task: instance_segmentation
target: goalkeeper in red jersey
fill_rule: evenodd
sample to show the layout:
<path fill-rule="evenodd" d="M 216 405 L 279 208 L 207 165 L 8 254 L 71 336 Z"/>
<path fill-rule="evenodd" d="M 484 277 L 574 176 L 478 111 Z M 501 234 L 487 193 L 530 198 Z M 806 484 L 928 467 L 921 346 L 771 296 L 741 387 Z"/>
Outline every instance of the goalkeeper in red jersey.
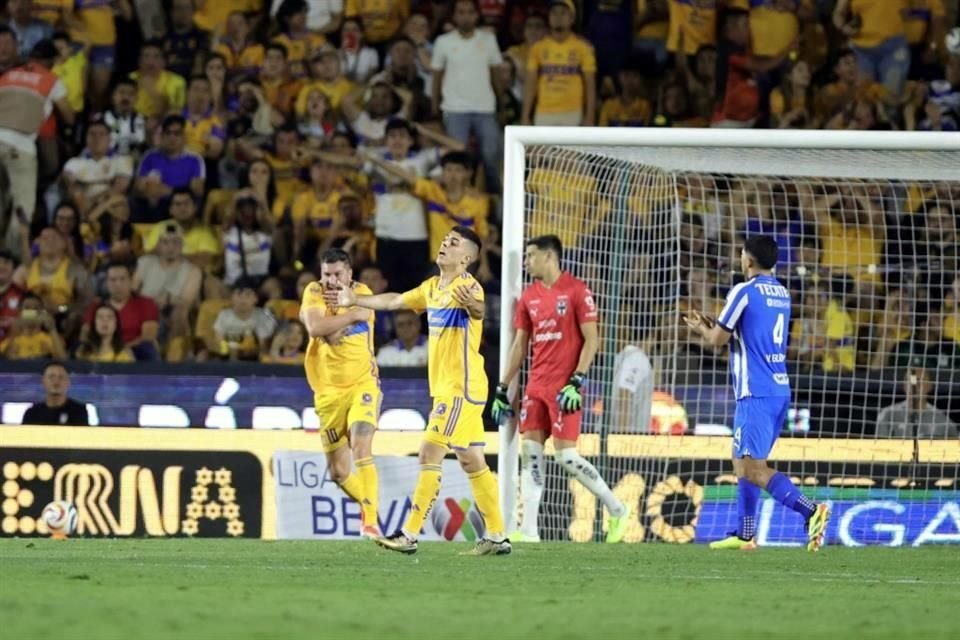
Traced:
<path fill-rule="evenodd" d="M 512 540 L 539 542 L 538 513 L 544 490 L 543 459 L 545 438 L 553 437 L 556 461 L 571 475 L 602 501 L 610 516 L 606 541 L 613 544 L 621 541 L 629 521 L 629 508 L 616 498 L 595 467 L 578 453 L 576 446 L 580 431 L 583 403 L 581 389 L 598 348 L 597 311 L 592 293 L 585 283 L 561 270 L 562 244 L 557 236 L 546 235 L 529 240 L 526 246 L 525 267 L 535 282 L 524 290 L 517 304 L 514 321 L 516 333 L 510 352 L 504 377 L 497 388 L 492 409 L 493 419 L 498 422 L 513 413 L 507 394 L 508 387 L 520 370 L 527 351 L 529 340 L 533 339 L 533 354 L 529 377 L 521 403 L 520 428 L 522 438 L 521 485 L 522 522 L 519 532 L 511 535 Z"/>

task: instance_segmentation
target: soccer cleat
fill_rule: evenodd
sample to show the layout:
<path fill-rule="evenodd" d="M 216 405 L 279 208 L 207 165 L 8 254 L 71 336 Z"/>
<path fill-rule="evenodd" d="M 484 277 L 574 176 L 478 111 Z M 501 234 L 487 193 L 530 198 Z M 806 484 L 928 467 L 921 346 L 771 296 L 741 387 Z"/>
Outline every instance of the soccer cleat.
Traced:
<path fill-rule="evenodd" d="M 624 536 L 632 514 L 632 511 L 629 505 L 625 505 L 625 511 L 622 516 L 618 517 L 610 516 L 608 519 L 608 532 L 605 542 L 609 544 L 614 544 L 622 542 Z"/>
<path fill-rule="evenodd" d="M 816 552 L 823 545 L 827 526 L 831 514 L 829 507 L 825 504 L 821 503 L 816 506 L 814 514 L 807 520 L 807 531 L 808 537 L 807 550 L 811 552 Z"/>
<path fill-rule="evenodd" d="M 378 545 L 386 549 L 409 555 L 417 552 L 418 544 L 416 539 L 409 538 L 406 534 L 399 530 L 391 536 L 385 537 L 379 537 L 374 540 Z"/>
<path fill-rule="evenodd" d="M 486 538 L 481 538 L 471 551 L 463 552 L 459 555 L 474 556 L 501 555 L 509 555 L 512 550 L 512 546 L 510 540 L 506 538 L 500 541 L 496 541 Z"/>
<path fill-rule="evenodd" d="M 520 531 L 516 531 L 511 534 L 509 539 L 514 542 L 523 543 L 540 543 L 541 539 L 539 535 L 527 535 Z"/>
<path fill-rule="evenodd" d="M 715 550 L 733 550 L 750 551 L 758 548 L 754 538 L 745 540 L 737 536 L 735 531 L 726 538 L 709 543 L 709 548 Z"/>
<path fill-rule="evenodd" d="M 374 525 L 363 525 L 361 533 L 362 537 L 373 540 L 384 537 L 382 533 L 378 526 Z"/>

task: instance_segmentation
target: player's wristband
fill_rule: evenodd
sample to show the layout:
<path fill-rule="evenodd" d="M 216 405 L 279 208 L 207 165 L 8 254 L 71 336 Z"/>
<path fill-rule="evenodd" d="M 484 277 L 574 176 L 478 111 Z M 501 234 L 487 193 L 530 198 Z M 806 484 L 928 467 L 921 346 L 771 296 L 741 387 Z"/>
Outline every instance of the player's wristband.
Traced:
<path fill-rule="evenodd" d="M 503 382 L 499 382 L 496 388 L 496 392 L 499 394 L 507 394 L 508 390 L 508 385 Z"/>
<path fill-rule="evenodd" d="M 581 372 L 576 372 L 568 379 L 568 384 L 573 386 L 579 390 L 584 382 L 586 377 L 585 373 Z"/>

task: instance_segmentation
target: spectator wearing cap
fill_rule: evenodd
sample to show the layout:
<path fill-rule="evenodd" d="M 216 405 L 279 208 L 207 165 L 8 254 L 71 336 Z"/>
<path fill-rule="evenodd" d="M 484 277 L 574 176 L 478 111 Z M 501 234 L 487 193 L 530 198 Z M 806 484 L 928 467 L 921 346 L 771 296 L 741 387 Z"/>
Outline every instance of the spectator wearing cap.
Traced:
<path fill-rule="evenodd" d="M 474 0 L 456 0 L 454 7 L 453 19 L 456 29 L 439 37 L 435 44 L 431 66 L 433 71 L 432 104 L 434 113 L 443 112 L 444 126 L 449 135 L 465 145 L 469 142 L 471 133 L 476 137 L 485 171 L 488 191 L 499 192 L 500 158 L 501 154 L 500 131 L 496 116 L 498 95 L 507 88 L 499 86 L 498 69 L 503 62 L 496 39 L 491 32 L 477 30 L 479 14 Z"/>
<path fill-rule="evenodd" d="M 25 413 L 22 420 L 22 425 L 83 426 L 89 426 L 87 410 L 85 404 L 69 398 L 67 394 L 70 387 L 70 376 L 64 364 L 59 362 L 50 362 L 43 368 L 42 381 L 46 396 L 44 401 L 33 404 Z"/>
<path fill-rule="evenodd" d="M 276 14 L 277 21 L 280 27 L 281 33 L 273 39 L 273 42 L 282 45 L 288 53 L 287 60 L 290 76 L 294 79 L 302 79 L 306 74 L 305 62 L 310 52 L 318 50 L 327 44 L 327 40 L 323 35 L 310 30 L 307 23 L 309 8 L 306 0 L 283 0 Z"/>
<path fill-rule="evenodd" d="M 163 51 L 167 61 L 167 66 L 170 71 L 184 78 L 188 78 L 203 73 L 203 57 L 200 53 L 209 50 L 209 38 L 207 34 L 196 27 L 193 20 L 194 8 L 194 0 L 172 0 L 170 14 L 170 28 L 162 39 Z"/>
<path fill-rule="evenodd" d="M 426 338 L 421 332 L 421 323 L 419 315 L 409 310 L 394 311 L 394 325 L 396 329 L 397 339 L 382 346 L 377 353 L 377 364 L 382 367 L 425 367 L 427 363 L 427 343 Z"/>
<path fill-rule="evenodd" d="M 198 219 L 196 202 L 188 189 L 181 187 L 174 191 L 170 200 L 169 211 L 170 219 L 154 224 L 144 241 L 144 249 L 148 252 L 153 252 L 157 247 L 160 237 L 169 231 L 169 226 L 174 225 L 183 236 L 183 254 L 192 262 L 202 269 L 207 269 L 220 254 L 221 246 L 218 238 L 211 227 Z"/>
<path fill-rule="evenodd" d="M 130 78 L 136 81 L 138 89 L 135 106 L 135 110 L 146 118 L 155 122 L 172 112 L 179 112 L 185 104 L 186 82 L 184 78 L 166 69 L 166 64 L 162 42 L 158 40 L 149 40 L 141 46 L 138 64 L 138 70 L 130 74 Z"/>
<path fill-rule="evenodd" d="M 53 28 L 51 24 L 35 18 L 33 14 L 33 0 L 8 0 L 6 9 L 9 16 L 8 26 L 14 31 L 18 44 L 19 52 L 22 57 L 26 57 L 39 40 L 53 38 Z"/>
<path fill-rule="evenodd" d="M 270 211 L 248 190 L 242 190 L 235 195 L 233 202 L 223 223 L 224 269 L 224 284 L 231 286 L 242 278 L 251 279 L 258 285 L 269 276 L 273 233 L 273 219 Z"/>
<path fill-rule="evenodd" d="M 57 54 L 55 46 L 48 40 L 42 40 L 33 47 L 29 61 L 15 73 L 4 73 L 0 78 L 0 161 L 4 164 L 9 175 L 13 206 L 21 211 L 24 220 L 33 220 L 38 182 L 37 135 L 45 121 L 56 107 L 66 125 L 73 123 L 74 113 L 67 100 L 66 88 L 51 70 Z M 16 255 L 22 248 L 21 226 L 14 223 L 4 228 L 0 224 L 0 249 L 4 245 Z M 4 52 L 6 38 L 12 38 L 12 33 L 5 27 L 7 36 L 0 28 L 0 53 Z"/>
<path fill-rule="evenodd" d="M 878 415 L 876 427 L 876 436 L 882 438 L 919 439 L 956 439 L 958 435 L 957 426 L 948 415 L 929 401 L 933 388 L 932 374 L 919 362 L 920 366 L 914 366 L 907 370 L 903 383 L 904 400 L 883 408 Z"/>
<path fill-rule="evenodd" d="M 326 48 L 312 53 L 309 60 L 309 69 L 311 78 L 303 87 L 297 97 L 295 108 L 298 114 L 306 114 L 308 97 L 312 91 L 318 90 L 324 93 L 328 100 L 330 109 L 339 117 L 341 113 L 341 103 L 356 88 L 355 84 L 343 75 L 340 55 L 334 49 Z"/>
<path fill-rule="evenodd" d="M 575 16 L 575 8 L 572 0 L 555 0 L 551 5 L 549 16 L 550 34 L 532 47 L 528 58 L 526 84 L 523 99 L 523 124 L 562 126 L 593 125 L 596 118 L 596 62 L 593 48 L 589 43 L 572 32 Z"/>
<path fill-rule="evenodd" d="M 116 263 L 108 266 L 106 273 L 106 289 L 108 294 L 105 299 L 98 298 L 88 306 L 84 314 L 84 327 L 81 333 L 81 342 L 87 341 L 96 310 L 102 304 L 108 304 L 116 310 L 120 319 L 120 329 L 124 345 L 132 350 L 138 361 L 155 361 L 160 359 L 159 346 L 157 342 L 159 327 L 159 310 L 154 300 L 136 293 L 133 288 L 133 271 L 130 264 Z"/>
<path fill-rule="evenodd" d="M 19 311 L 20 304 L 28 292 L 13 281 L 13 277 L 17 264 L 12 252 L 0 248 L 0 342 L 7 336 Z"/>
<path fill-rule="evenodd" d="M 185 148 L 186 120 L 180 115 L 171 115 L 164 119 L 161 131 L 161 140 L 159 146 L 147 152 L 140 163 L 135 184 L 135 192 L 147 202 L 145 210 L 138 210 L 138 219 L 134 222 L 153 222 L 159 220 L 167 210 L 170 199 L 175 190 L 182 189 L 198 198 L 204 194 L 206 174 L 205 164 L 203 158 Z"/>
<path fill-rule="evenodd" d="M 159 308 L 161 321 L 160 334 L 165 337 L 168 345 L 167 359 L 171 361 L 171 353 L 179 342 L 181 350 L 190 332 L 189 317 L 199 303 L 203 276 L 202 271 L 183 255 L 184 240 L 179 226 L 168 223 L 158 241 L 155 253 L 139 257 L 132 287 L 142 295 L 154 300 Z"/>
<path fill-rule="evenodd" d="M 258 306 L 257 286 L 253 280 L 241 278 L 234 285 L 231 296 L 231 305 L 219 313 L 214 323 L 212 343 L 207 344 L 207 354 L 233 361 L 238 360 L 257 360 L 269 350 L 271 338 L 276 328 L 276 322 L 270 313 Z"/>
<path fill-rule="evenodd" d="M 64 189 L 67 195 L 76 205 L 82 216 L 86 217 L 90 210 L 101 200 L 107 199 L 112 195 L 125 195 L 130 185 L 133 173 L 132 158 L 111 152 L 111 136 L 109 128 L 101 119 L 88 124 L 86 135 L 86 147 L 80 155 L 70 159 L 63 168 L 62 177 Z"/>

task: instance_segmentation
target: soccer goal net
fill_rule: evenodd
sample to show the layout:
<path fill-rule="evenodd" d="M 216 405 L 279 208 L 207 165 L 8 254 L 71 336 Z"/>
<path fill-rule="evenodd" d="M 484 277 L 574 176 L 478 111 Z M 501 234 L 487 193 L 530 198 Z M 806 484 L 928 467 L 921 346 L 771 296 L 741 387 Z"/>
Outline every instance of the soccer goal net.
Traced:
<path fill-rule="evenodd" d="M 960 199 L 960 138 L 956 134 L 508 127 L 507 131 L 504 209 L 501 363 L 511 342 L 513 305 L 529 279 L 522 268 L 525 239 L 553 233 L 564 242 L 563 268 L 591 285 L 600 311 L 600 350 L 586 383 L 580 453 L 592 461 L 617 495 L 634 507 L 626 541 L 707 542 L 736 529 L 736 480 L 730 460 L 734 398 L 728 372 L 728 349 L 712 349 L 685 328 L 680 316 L 692 308 L 716 318 L 728 290 L 742 278 L 739 257 L 744 238 L 757 232 L 775 236 L 781 249 L 775 274 L 793 295 L 792 321 L 786 338 L 793 399 L 770 462 L 813 498 L 834 505 L 827 543 L 904 545 L 960 541 L 960 451 L 956 423 L 960 421 L 960 290 L 956 204 Z M 596 498 L 552 460 L 547 445 L 546 490 L 539 517 L 540 536 L 547 540 L 601 540 L 607 515 Z M 519 507 L 519 435 L 514 421 L 502 426 L 499 469 L 503 510 L 515 526 Z M 801 520 L 764 495 L 758 515 L 758 544 L 799 545 L 804 537 Z"/>

